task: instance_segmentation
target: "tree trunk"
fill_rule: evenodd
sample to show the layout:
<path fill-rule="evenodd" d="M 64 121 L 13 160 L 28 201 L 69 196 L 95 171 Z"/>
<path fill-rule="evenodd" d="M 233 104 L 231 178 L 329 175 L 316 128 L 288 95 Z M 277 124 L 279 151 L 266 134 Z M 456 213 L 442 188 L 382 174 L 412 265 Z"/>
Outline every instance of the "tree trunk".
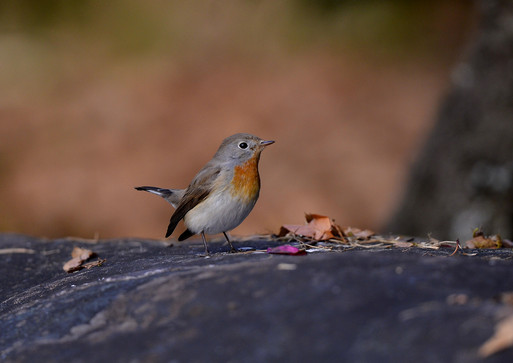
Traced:
<path fill-rule="evenodd" d="M 499 233 L 504 238 L 511 238 L 513 233 L 513 0 L 482 0 L 477 3 L 481 18 L 480 24 L 465 61 L 457 66 L 453 73 L 452 88 L 441 106 L 434 129 L 412 169 L 404 197 L 396 213 L 387 226 L 388 231 L 420 236 L 431 233 L 435 238 L 467 239 L 474 228 L 481 227 L 485 233 Z"/>

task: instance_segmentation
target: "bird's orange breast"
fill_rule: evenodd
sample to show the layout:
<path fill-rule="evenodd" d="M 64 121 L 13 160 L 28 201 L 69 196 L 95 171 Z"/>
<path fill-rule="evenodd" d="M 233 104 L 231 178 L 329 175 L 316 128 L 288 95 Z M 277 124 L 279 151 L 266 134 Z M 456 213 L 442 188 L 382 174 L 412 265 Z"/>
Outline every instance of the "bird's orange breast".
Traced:
<path fill-rule="evenodd" d="M 260 186 L 260 180 L 258 170 L 258 163 L 259 155 L 255 155 L 245 163 L 234 167 L 234 176 L 233 174 L 231 195 L 248 201 L 258 197 Z"/>

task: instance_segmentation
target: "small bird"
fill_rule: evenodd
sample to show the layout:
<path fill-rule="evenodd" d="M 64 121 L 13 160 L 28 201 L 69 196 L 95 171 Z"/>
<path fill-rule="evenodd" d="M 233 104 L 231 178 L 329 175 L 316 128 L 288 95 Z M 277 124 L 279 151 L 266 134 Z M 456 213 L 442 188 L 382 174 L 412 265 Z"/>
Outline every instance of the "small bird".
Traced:
<path fill-rule="evenodd" d="M 266 141 L 252 135 L 244 133 L 238 133 L 224 139 L 214 156 L 196 175 L 186 189 L 169 189 L 147 186 L 136 187 L 135 189 L 149 192 L 160 196 L 170 203 L 175 209 L 168 226 L 166 238 L 172 234 L 180 220 L 183 220 L 187 229 L 179 236 L 178 240 L 182 241 L 196 234 L 201 234 L 205 249 L 205 254 L 209 255 L 205 234 L 216 234 L 222 232 L 232 251 L 236 251 L 226 233 L 239 225 L 249 214 L 253 208 L 259 196 L 260 188 L 260 179 L 258 169 L 258 165 L 261 153 L 265 147 L 274 143 L 272 140 Z"/>

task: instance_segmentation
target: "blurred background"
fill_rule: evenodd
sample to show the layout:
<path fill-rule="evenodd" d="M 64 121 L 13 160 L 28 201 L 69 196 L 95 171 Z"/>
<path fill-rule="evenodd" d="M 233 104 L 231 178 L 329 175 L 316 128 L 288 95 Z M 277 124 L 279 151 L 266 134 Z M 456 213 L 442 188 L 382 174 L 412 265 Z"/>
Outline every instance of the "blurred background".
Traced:
<path fill-rule="evenodd" d="M 262 190 L 254 211 L 233 234 L 276 233 L 282 223 L 302 223 L 305 211 L 328 215 L 342 225 L 380 229 L 392 214 L 404 189 L 408 170 L 434 123 L 439 103 L 447 91 L 454 66 L 459 62 L 477 23 L 473 3 L 465 0 L 345 0 L 146 1 L 140 0 L 21 0 L 0 3 L 0 230 L 50 237 L 72 236 L 105 238 L 125 236 L 163 238 L 172 209 L 168 204 L 151 194 L 134 191 L 133 186 L 185 187 L 199 169 L 211 158 L 223 138 L 237 132 L 248 132 L 277 142 L 263 153 L 260 164 Z"/>

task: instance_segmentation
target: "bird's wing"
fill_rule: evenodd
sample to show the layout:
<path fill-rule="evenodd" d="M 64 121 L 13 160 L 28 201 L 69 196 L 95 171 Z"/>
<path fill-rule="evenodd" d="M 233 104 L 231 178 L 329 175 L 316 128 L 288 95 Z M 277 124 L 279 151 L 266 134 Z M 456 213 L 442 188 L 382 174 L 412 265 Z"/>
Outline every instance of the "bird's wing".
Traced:
<path fill-rule="evenodd" d="M 208 163 L 195 177 L 187 189 L 171 218 L 167 229 L 166 238 L 171 235 L 179 221 L 184 218 L 186 214 L 204 200 L 211 192 L 221 171 L 221 167 L 216 167 Z"/>

